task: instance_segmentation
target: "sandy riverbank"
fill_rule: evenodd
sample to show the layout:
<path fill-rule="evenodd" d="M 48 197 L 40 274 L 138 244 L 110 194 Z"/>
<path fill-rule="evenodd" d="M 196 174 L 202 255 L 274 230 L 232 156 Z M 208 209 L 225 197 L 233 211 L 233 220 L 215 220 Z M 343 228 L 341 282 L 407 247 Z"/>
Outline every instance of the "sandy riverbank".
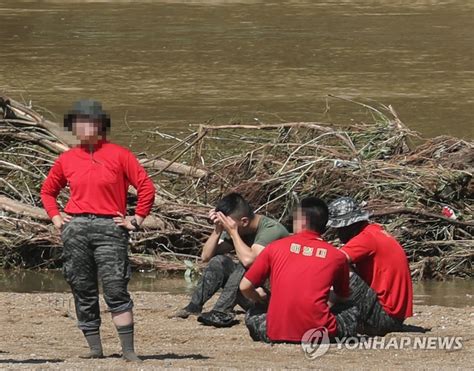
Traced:
<path fill-rule="evenodd" d="M 0 293 L 2 335 L 0 339 L 0 368 L 46 369 L 126 369 L 230 367 L 247 368 L 372 368 L 470 368 L 474 362 L 474 307 L 454 308 L 435 306 L 415 306 L 415 316 L 409 320 L 408 324 L 431 330 L 425 333 L 410 332 L 389 335 L 399 337 L 431 336 L 435 337 L 450 336 L 462 337 L 463 348 L 459 350 L 415 350 L 411 348 L 400 350 L 360 350 L 338 349 L 334 346 L 322 357 L 315 360 L 306 359 L 299 345 L 269 345 L 252 342 L 243 323 L 243 314 L 239 314 L 240 324 L 230 329 L 216 329 L 200 325 L 194 318 L 186 320 L 168 319 L 169 314 L 186 303 L 187 296 L 156 293 L 134 292 L 138 352 L 145 360 L 141 365 L 125 364 L 118 356 L 120 346 L 108 315 L 103 313 L 102 337 L 107 358 L 100 360 L 82 360 L 77 357 L 87 351 L 82 335 L 75 325 L 72 297 L 68 294 L 56 293 L 23 294 L 17 293 Z"/>

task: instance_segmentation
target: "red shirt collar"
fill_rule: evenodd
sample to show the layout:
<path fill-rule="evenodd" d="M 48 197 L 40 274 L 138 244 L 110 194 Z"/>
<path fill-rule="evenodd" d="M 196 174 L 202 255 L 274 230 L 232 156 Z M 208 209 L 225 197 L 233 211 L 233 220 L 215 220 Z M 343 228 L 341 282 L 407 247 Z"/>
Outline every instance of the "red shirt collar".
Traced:
<path fill-rule="evenodd" d="M 108 143 L 109 142 L 105 139 L 100 139 L 96 144 L 92 145 L 93 150 L 96 151 L 101 148 L 104 144 Z M 91 145 L 87 144 L 82 144 L 81 143 L 80 148 L 87 152 L 90 152 Z"/>
<path fill-rule="evenodd" d="M 320 233 L 310 230 L 303 230 L 294 235 L 296 236 L 300 236 L 304 238 L 315 239 L 322 239 Z"/>

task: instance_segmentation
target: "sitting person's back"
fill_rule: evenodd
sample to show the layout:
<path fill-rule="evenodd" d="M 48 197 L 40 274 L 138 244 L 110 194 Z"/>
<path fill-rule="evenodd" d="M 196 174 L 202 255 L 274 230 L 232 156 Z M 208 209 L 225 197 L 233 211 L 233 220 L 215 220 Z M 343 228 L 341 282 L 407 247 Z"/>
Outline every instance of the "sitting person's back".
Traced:
<path fill-rule="evenodd" d="M 350 282 L 351 292 L 351 300 L 358 306 L 359 310 L 361 325 L 360 331 L 372 335 L 384 335 L 389 332 L 402 330 L 403 321 L 412 315 L 413 296 L 412 283 L 407 257 L 401 245 L 387 232 L 379 225 L 369 223 L 369 213 L 358 206 L 355 200 L 349 197 L 342 197 L 329 204 L 330 214 L 328 225 L 336 229 L 340 241 L 345 244 L 341 249 L 350 264 L 354 265 L 354 272 L 351 276 Z"/>
<path fill-rule="evenodd" d="M 272 290 L 267 316 L 267 335 L 273 341 L 292 341 L 299 342 L 306 331 L 311 328 L 326 327 L 330 335 L 336 335 L 337 329 L 335 316 L 330 312 L 328 301 L 330 288 L 334 284 L 336 292 L 345 297 L 349 295 L 348 270 L 344 255 L 329 243 L 322 241 L 319 234 L 313 231 L 305 230 L 294 235 L 272 243 L 263 252 L 245 276 L 251 282 L 258 285 L 263 279 L 269 267 L 270 273 L 270 283 Z"/>
<path fill-rule="evenodd" d="M 271 292 L 268 310 L 264 319 L 259 313 L 255 313 L 258 323 L 252 318 L 253 314 L 249 310 L 246 322 L 253 339 L 274 342 L 300 342 L 306 331 L 320 327 L 325 327 L 330 337 L 354 335 L 357 322 L 354 310 L 350 313 L 352 328 L 349 333 L 340 330 L 349 328 L 345 325 L 340 327 L 338 317 L 332 313 L 328 304 L 330 290 L 333 285 L 335 295 L 343 298 L 349 296 L 349 270 L 345 255 L 330 244 L 322 240 L 320 236 L 324 230 L 327 220 L 327 208 L 323 201 L 315 198 L 304 199 L 296 212 L 294 226 L 296 234 L 273 242 L 260 254 L 245 275 L 240 287 L 244 295 L 254 301 L 259 301 L 258 292 L 255 288 L 261 285 L 270 276 Z"/>
<path fill-rule="evenodd" d="M 356 271 L 363 280 L 376 292 L 381 305 L 389 315 L 402 320 L 412 315 L 412 286 L 409 268 L 404 250 L 397 241 L 378 224 L 366 224 L 358 235 L 352 238 L 342 249 L 350 258 L 355 265 Z"/>

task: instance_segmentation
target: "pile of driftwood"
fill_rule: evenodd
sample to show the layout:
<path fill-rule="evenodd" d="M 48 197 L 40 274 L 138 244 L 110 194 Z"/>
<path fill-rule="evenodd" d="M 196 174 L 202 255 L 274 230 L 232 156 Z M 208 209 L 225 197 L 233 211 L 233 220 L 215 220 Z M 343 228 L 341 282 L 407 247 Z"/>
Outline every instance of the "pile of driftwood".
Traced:
<path fill-rule="evenodd" d="M 359 123 L 346 127 L 313 122 L 254 124 L 198 125 L 181 139 L 154 129 L 148 136 L 162 136 L 173 142 L 166 150 L 155 156 L 139 154 L 140 160 L 155 182 L 157 189 L 155 205 L 143 231 L 133 236 L 131 260 L 136 267 L 175 270 L 187 269 L 184 260 L 196 261 L 201 245 L 211 230 L 206 218 L 210 206 L 226 192 L 235 191 L 243 193 L 258 211 L 276 217 L 291 226 L 291 209 L 303 196 L 316 195 L 328 201 L 340 196 L 350 195 L 362 202 L 372 212 L 373 220 L 381 223 L 400 240 L 408 255 L 415 278 L 441 278 L 447 276 L 472 276 L 474 222 L 472 218 L 474 191 L 474 144 L 470 142 L 449 137 L 441 137 L 425 140 L 405 127 L 391 107 L 375 107 L 355 102 L 371 113 L 371 123 Z M 3 96 L 0 100 L 0 266 L 53 267 L 59 264 L 60 240 L 41 207 L 39 189 L 53 162 L 60 153 L 68 149 L 73 141 L 58 123 L 49 121 L 27 106 Z M 455 218 L 446 216 L 442 212 L 445 205 L 454 211 Z M 129 201 L 132 210 L 137 195 L 130 188 Z M 59 203 L 63 205 L 68 196 L 66 190 L 59 198 Z M 329 230 L 327 238 L 334 238 Z"/>

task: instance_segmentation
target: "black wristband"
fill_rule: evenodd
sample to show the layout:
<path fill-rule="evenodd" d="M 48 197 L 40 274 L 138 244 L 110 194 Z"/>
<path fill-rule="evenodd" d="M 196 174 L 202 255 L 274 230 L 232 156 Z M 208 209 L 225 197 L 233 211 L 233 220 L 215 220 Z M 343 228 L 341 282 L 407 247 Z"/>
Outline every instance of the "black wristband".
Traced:
<path fill-rule="evenodd" d="M 133 227 L 135 228 L 135 232 L 136 232 L 140 230 L 140 227 L 135 217 L 133 217 L 130 221 Z"/>

